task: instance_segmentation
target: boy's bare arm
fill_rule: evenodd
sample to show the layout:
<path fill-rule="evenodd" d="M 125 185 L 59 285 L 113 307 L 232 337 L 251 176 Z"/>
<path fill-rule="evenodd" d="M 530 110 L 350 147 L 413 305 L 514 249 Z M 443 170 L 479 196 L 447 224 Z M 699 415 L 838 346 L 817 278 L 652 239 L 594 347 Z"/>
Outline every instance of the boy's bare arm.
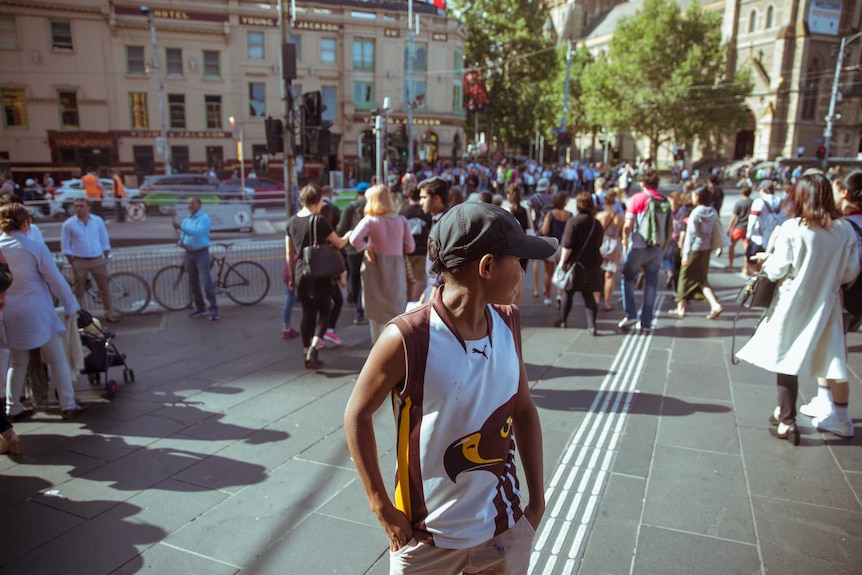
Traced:
<path fill-rule="evenodd" d="M 519 386 L 513 415 L 514 419 L 513 424 L 517 446 L 523 466 L 524 478 L 526 482 L 529 494 L 529 502 L 524 509 L 525 514 L 535 530 L 538 527 L 545 510 L 543 470 L 543 450 L 541 426 L 537 410 L 530 393 L 526 371 L 523 361 L 521 361 Z"/>
<path fill-rule="evenodd" d="M 384 331 L 372 349 L 366 362 L 361 371 L 345 410 L 344 423 L 348 446 L 359 476 L 367 495 L 370 506 L 389 537 L 391 550 L 395 551 L 404 546 L 412 537 L 412 527 L 406 516 L 394 506 L 389 496 L 380 471 L 373 421 L 373 416 L 397 385 L 402 382 L 406 374 L 406 363 L 401 335 L 397 327 L 390 325 Z"/>

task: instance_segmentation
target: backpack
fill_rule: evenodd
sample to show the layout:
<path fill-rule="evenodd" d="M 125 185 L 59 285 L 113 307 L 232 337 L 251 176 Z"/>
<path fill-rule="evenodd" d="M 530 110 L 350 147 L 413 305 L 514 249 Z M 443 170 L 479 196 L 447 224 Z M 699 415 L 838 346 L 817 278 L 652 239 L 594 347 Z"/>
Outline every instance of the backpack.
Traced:
<path fill-rule="evenodd" d="M 761 213 L 760 230 L 764 248 L 765 248 L 771 235 L 775 229 L 783 223 L 782 215 L 780 212 L 780 203 L 779 206 L 779 210 L 776 212 L 770 203 L 763 199 L 763 210 Z"/>
<path fill-rule="evenodd" d="M 644 218 L 639 226 L 638 233 L 642 236 L 649 247 L 657 246 L 664 247 L 667 243 L 672 234 L 672 210 L 669 201 L 665 198 L 657 199 L 650 196 Z"/>
<path fill-rule="evenodd" d="M 849 284 L 842 286 L 844 306 L 845 310 L 854 316 L 862 316 L 862 273 L 855 281 Z M 844 219 L 853 227 L 858 241 L 862 241 L 862 229 L 849 219 Z M 862 253 L 859 258 L 862 259 Z"/>
<path fill-rule="evenodd" d="M 540 233 L 546 219 L 553 209 L 553 202 L 544 200 L 539 192 L 535 197 L 541 204 L 536 211 L 537 211 L 537 217 L 534 224 L 538 236 L 542 234 Z"/>

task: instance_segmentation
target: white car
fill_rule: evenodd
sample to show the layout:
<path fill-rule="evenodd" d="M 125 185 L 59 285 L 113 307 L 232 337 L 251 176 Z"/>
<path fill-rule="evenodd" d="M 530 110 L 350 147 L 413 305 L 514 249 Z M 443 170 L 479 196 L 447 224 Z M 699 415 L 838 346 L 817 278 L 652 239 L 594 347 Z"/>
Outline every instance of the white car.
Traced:
<path fill-rule="evenodd" d="M 76 178 L 62 181 L 55 191 L 54 202 L 61 207 L 62 211 L 69 216 L 74 215 L 74 209 L 73 204 L 75 199 L 87 197 L 83 188 L 81 179 Z M 109 210 L 115 208 L 115 199 L 112 192 L 112 178 L 98 178 L 105 191 L 102 205 L 104 209 Z M 127 187 L 125 190 L 127 196 L 124 200 L 125 205 L 131 202 L 141 202 L 141 193 L 136 189 Z"/>

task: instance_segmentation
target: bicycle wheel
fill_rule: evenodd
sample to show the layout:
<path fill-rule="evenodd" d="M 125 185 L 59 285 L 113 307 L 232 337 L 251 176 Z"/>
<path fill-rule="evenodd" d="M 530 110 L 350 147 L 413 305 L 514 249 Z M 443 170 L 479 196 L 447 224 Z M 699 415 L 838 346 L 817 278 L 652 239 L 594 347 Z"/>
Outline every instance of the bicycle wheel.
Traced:
<path fill-rule="evenodd" d="M 189 307 L 192 303 L 192 299 L 189 287 L 188 278 L 183 267 L 178 265 L 170 265 L 161 269 L 154 278 L 153 283 L 153 295 L 157 302 L 163 307 L 172 311 L 180 311 Z"/>
<path fill-rule="evenodd" d="M 268 293 L 270 283 L 270 279 L 265 269 L 257 263 L 248 261 L 242 261 L 229 266 L 225 274 L 223 288 L 230 299 L 241 305 L 251 305 L 259 303 Z"/>
<path fill-rule="evenodd" d="M 145 310 L 149 304 L 151 299 L 151 291 L 146 281 L 137 274 L 129 272 L 119 272 L 111 274 L 109 283 L 113 307 L 124 314 L 136 314 Z"/>

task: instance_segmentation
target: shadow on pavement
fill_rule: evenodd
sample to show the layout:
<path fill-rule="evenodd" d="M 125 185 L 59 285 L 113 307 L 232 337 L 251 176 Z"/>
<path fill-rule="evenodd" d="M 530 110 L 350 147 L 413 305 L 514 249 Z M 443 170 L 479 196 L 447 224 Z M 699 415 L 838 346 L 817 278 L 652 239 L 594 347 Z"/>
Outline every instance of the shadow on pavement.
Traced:
<path fill-rule="evenodd" d="M 635 393 L 627 413 L 636 414 L 678 416 L 685 416 L 700 412 L 718 413 L 731 411 L 731 407 L 724 405 L 701 403 L 690 403 L 674 397 L 647 393 Z M 551 410 L 566 411 L 589 411 L 598 393 L 592 390 L 551 390 L 539 388 L 532 388 L 532 395 L 535 403 L 538 407 Z M 609 405 L 613 405 L 617 398 L 612 398 Z"/>
<path fill-rule="evenodd" d="M 545 365 L 525 363 L 528 376 L 531 381 L 538 379 L 545 381 L 557 378 L 568 377 L 589 377 L 604 376 L 608 374 L 612 375 L 616 372 L 605 369 L 575 368 L 569 368 L 554 366 L 549 367 Z"/>

